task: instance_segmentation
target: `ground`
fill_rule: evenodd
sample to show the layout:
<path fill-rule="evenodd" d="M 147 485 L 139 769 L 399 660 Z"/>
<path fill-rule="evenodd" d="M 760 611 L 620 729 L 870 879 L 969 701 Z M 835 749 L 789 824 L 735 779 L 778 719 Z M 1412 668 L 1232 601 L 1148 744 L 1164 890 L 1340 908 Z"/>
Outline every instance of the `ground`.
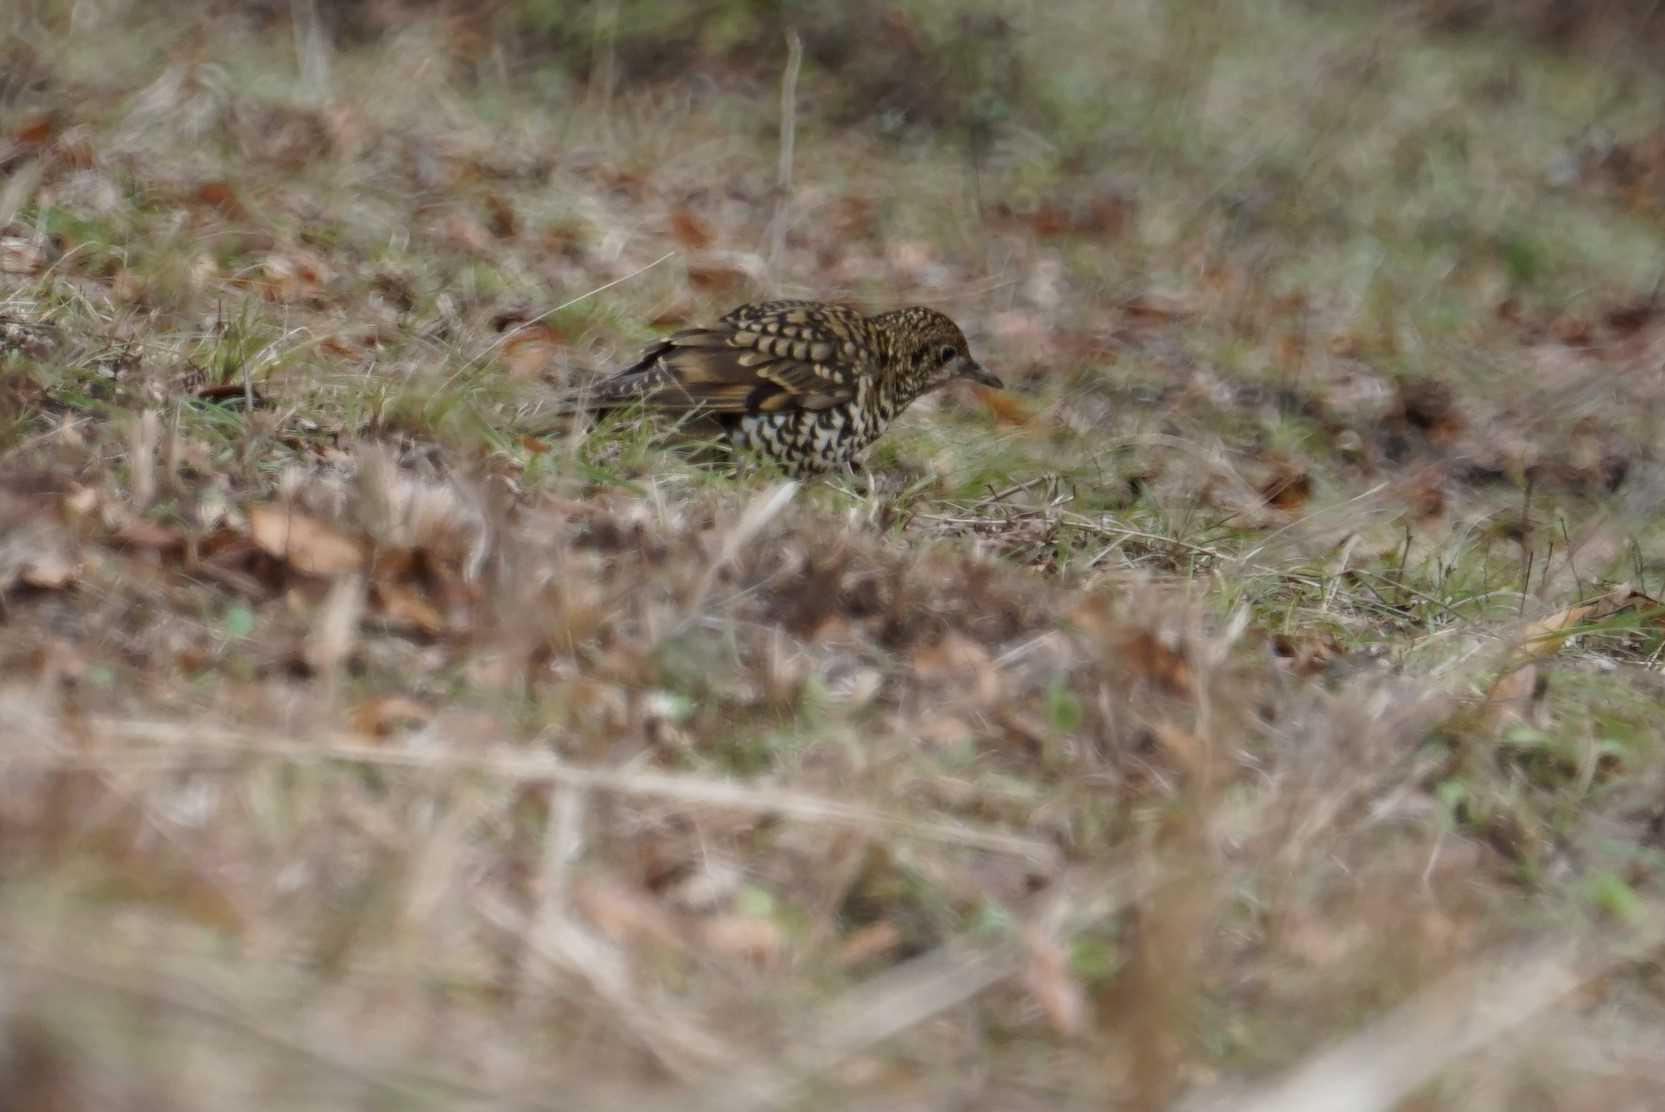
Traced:
<path fill-rule="evenodd" d="M 1414 3 L 855 4 L 832 12 L 753 3 L 219 4 L 188 22 L 157 5 L 38 0 L 0 18 L 0 1085 L 34 1107 L 1643 1108 L 1661 1087 L 1665 755 L 1660 738 L 1665 479 L 1665 87 L 1652 8 Z M 690 446 L 636 413 L 538 438 L 555 398 L 667 330 L 765 295 L 934 306 L 955 316 L 1007 392 L 960 386 L 912 407 L 855 473 L 801 484 Z"/>

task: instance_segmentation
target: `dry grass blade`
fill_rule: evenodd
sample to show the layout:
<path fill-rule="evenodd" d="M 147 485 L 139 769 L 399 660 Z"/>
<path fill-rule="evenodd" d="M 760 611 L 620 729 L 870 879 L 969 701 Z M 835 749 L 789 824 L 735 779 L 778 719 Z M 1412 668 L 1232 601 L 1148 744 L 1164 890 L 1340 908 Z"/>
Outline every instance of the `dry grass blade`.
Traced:
<path fill-rule="evenodd" d="M 902 964 L 841 997 L 814 1018 L 783 1066 L 760 1067 L 676 1102 L 675 1107 L 729 1112 L 780 1107 L 793 1088 L 805 1079 L 824 1072 L 847 1059 L 972 998 L 1022 970 L 1024 950 L 1014 943 L 995 946 L 950 945 Z"/>
<path fill-rule="evenodd" d="M 758 1067 L 693 1094 L 676 1106 L 718 1111 L 780 1107 L 796 1086 L 973 998 L 1001 982 L 1022 975 L 1034 956 L 1032 942 L 1014 934 L 994 942 L 953 942 L 894 967 L 843 994 L 813 1014 L 789 1036 L 792 1047 L 780 1064 Z M 1129 870 L 1060 880 L 1029 924 L 1029 932 L 1037 937 L 1055 932 L 1066 934 L 1106 922 L 1157 885 L 1164 871 L 1151 862 L 1137 880 Z"/>
<path fill-rule="evenodd" d="M 680 628 L 685 628 L 687 623 L 698 619 L 717 577 L 793 499 L 801 485 L 798 481 L 790 480 L 773 485 L 752 498 L 733 527 L 724 538 L 720 553 L 706 568 L 688 605 L 689 616 Z"/>
<path fill-rule="evenodd" d="M 1178 1112 L 1325 1112 L 1386 1112 L 1435 1078 L 1441 1071 L 1539 1017 L 1574 991 L 1665 945 L 1665 907 L 1654 905 L 1637 918 L 1647 926 L 1596 957 L 1575 941 L 1552 940 L 1499 952 L 1456 971 L 1350 1037 L 1289 1070 L 1279 1079 L 1222 1097 L 1195 1093 L 1177 1106 Z"/>
<path fill-rule="evenodd" d="M 1057 865 L 1059 852 L 1051 842 L 962 823 L 923 820 L 827 797 L 699 776 L 573 766 L 552 755 L 512 750 L 489 753 L 461 743 L 435 744 L 433 751 L 398 751 L 362 744 L 348 735 L 326 735 L 304 744 L 279 741 L 208 724 L 100 717 L 95 725 L 100 736 L 147 742 L 181 754 L 211 752 L 243 753 L 300 763 L 331 761 L 386 767 L 474 773 L 520 783 L 556 783 L 683 804 L 776 814 L 797 820 L 886 832 L 900 836 L 1021 857 L 1044 869 Z"/>
<path fill-rule="evenodd" d="M 410 1062 L 381 1061 L 361 1048 L 287 1029 L 258 1016 L 254 1008 L 238 1003 L 216 988 L 175 971 L 161 971 L 151 965 L 142 972 L 116 966 L 106 958 L 81 950 L 70 959 L 11 945 L 0 945 L 0 967 L 18 977 L 49 982 L 65 998 L 85 994 L 105 1004 L 116 1001 L 148 1013 L 152 1022 L 164 1017 L 194 1022 L 217 1034 L 228 1033 L 300 1062 L 315 1074 L 329 1075 L 412 1108 L 454 1108 L 459 1101 L 490 1101 L 493 1107 L 532 1111 L 571 1107 L 570 1103 L 512 1101 L 457 1077 L 439 1074 L 429 1064 L 416 1069 Z"/>

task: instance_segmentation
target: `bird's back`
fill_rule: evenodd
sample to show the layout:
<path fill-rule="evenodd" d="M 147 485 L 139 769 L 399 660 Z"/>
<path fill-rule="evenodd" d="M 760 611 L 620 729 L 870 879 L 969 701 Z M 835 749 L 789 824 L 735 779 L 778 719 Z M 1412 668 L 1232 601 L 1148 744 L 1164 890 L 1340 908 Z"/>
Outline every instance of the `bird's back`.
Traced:
<path fill-rule="evenodd" d="M 877 338 L 869 321 L 851 307 L 803 301 L 770 301 L 739 306 L 710 327 L 679 330 L 649 346 L 635 362 L 591 388 L 583 408 L 606 409 L 637 402 L 656 408 L 684 411 L 698 409 L 713 415 L 826 409 L 854 398 L 858 378 L 872 374 L 878 365 Z"/>

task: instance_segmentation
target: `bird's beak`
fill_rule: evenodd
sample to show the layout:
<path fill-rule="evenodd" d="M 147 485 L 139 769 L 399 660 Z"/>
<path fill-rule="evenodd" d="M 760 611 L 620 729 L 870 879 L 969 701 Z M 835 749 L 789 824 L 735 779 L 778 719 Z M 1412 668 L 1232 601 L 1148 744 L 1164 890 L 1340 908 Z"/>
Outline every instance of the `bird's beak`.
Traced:
<path fill-rule="evenodd" d="M 1004 389 L 1004 385 L 999 378 L 968 357 L 961 357 L 958 362 L 957 375 L 976 383 L 998 389 Z"/>

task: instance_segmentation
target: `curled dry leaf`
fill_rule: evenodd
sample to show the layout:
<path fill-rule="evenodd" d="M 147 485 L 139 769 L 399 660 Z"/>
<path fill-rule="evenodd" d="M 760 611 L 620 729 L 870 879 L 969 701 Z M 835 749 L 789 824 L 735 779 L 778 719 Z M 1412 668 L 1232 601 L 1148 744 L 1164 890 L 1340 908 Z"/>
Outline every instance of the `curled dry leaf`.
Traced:
<path fill-rule="evenodd" d="M 1281 469 L 1264 482 L 1258 491 L 1267 505 L 1281 510 L 1294 511 L 1306 504 L 1312 493 L 1312 483 L 1310 475 L 1303 471 Z"/>
<path fill-rule="evenodd" d="M 363 542 L 311 516 L 282 505 L 268 503 L 251 506 L 246 511 L 249 535 L 260 549 L 303 573 L 327 577 L 359 572 L 368 560 Z"/>
<path fill-rule="evenodd" d="M 544 372 L 552 366 L 559 352 L 562 336 L 546 322 L 539 321 L 519 326 L 504 339 L 499 359 L 513 378 L 531 377 Z"/>

